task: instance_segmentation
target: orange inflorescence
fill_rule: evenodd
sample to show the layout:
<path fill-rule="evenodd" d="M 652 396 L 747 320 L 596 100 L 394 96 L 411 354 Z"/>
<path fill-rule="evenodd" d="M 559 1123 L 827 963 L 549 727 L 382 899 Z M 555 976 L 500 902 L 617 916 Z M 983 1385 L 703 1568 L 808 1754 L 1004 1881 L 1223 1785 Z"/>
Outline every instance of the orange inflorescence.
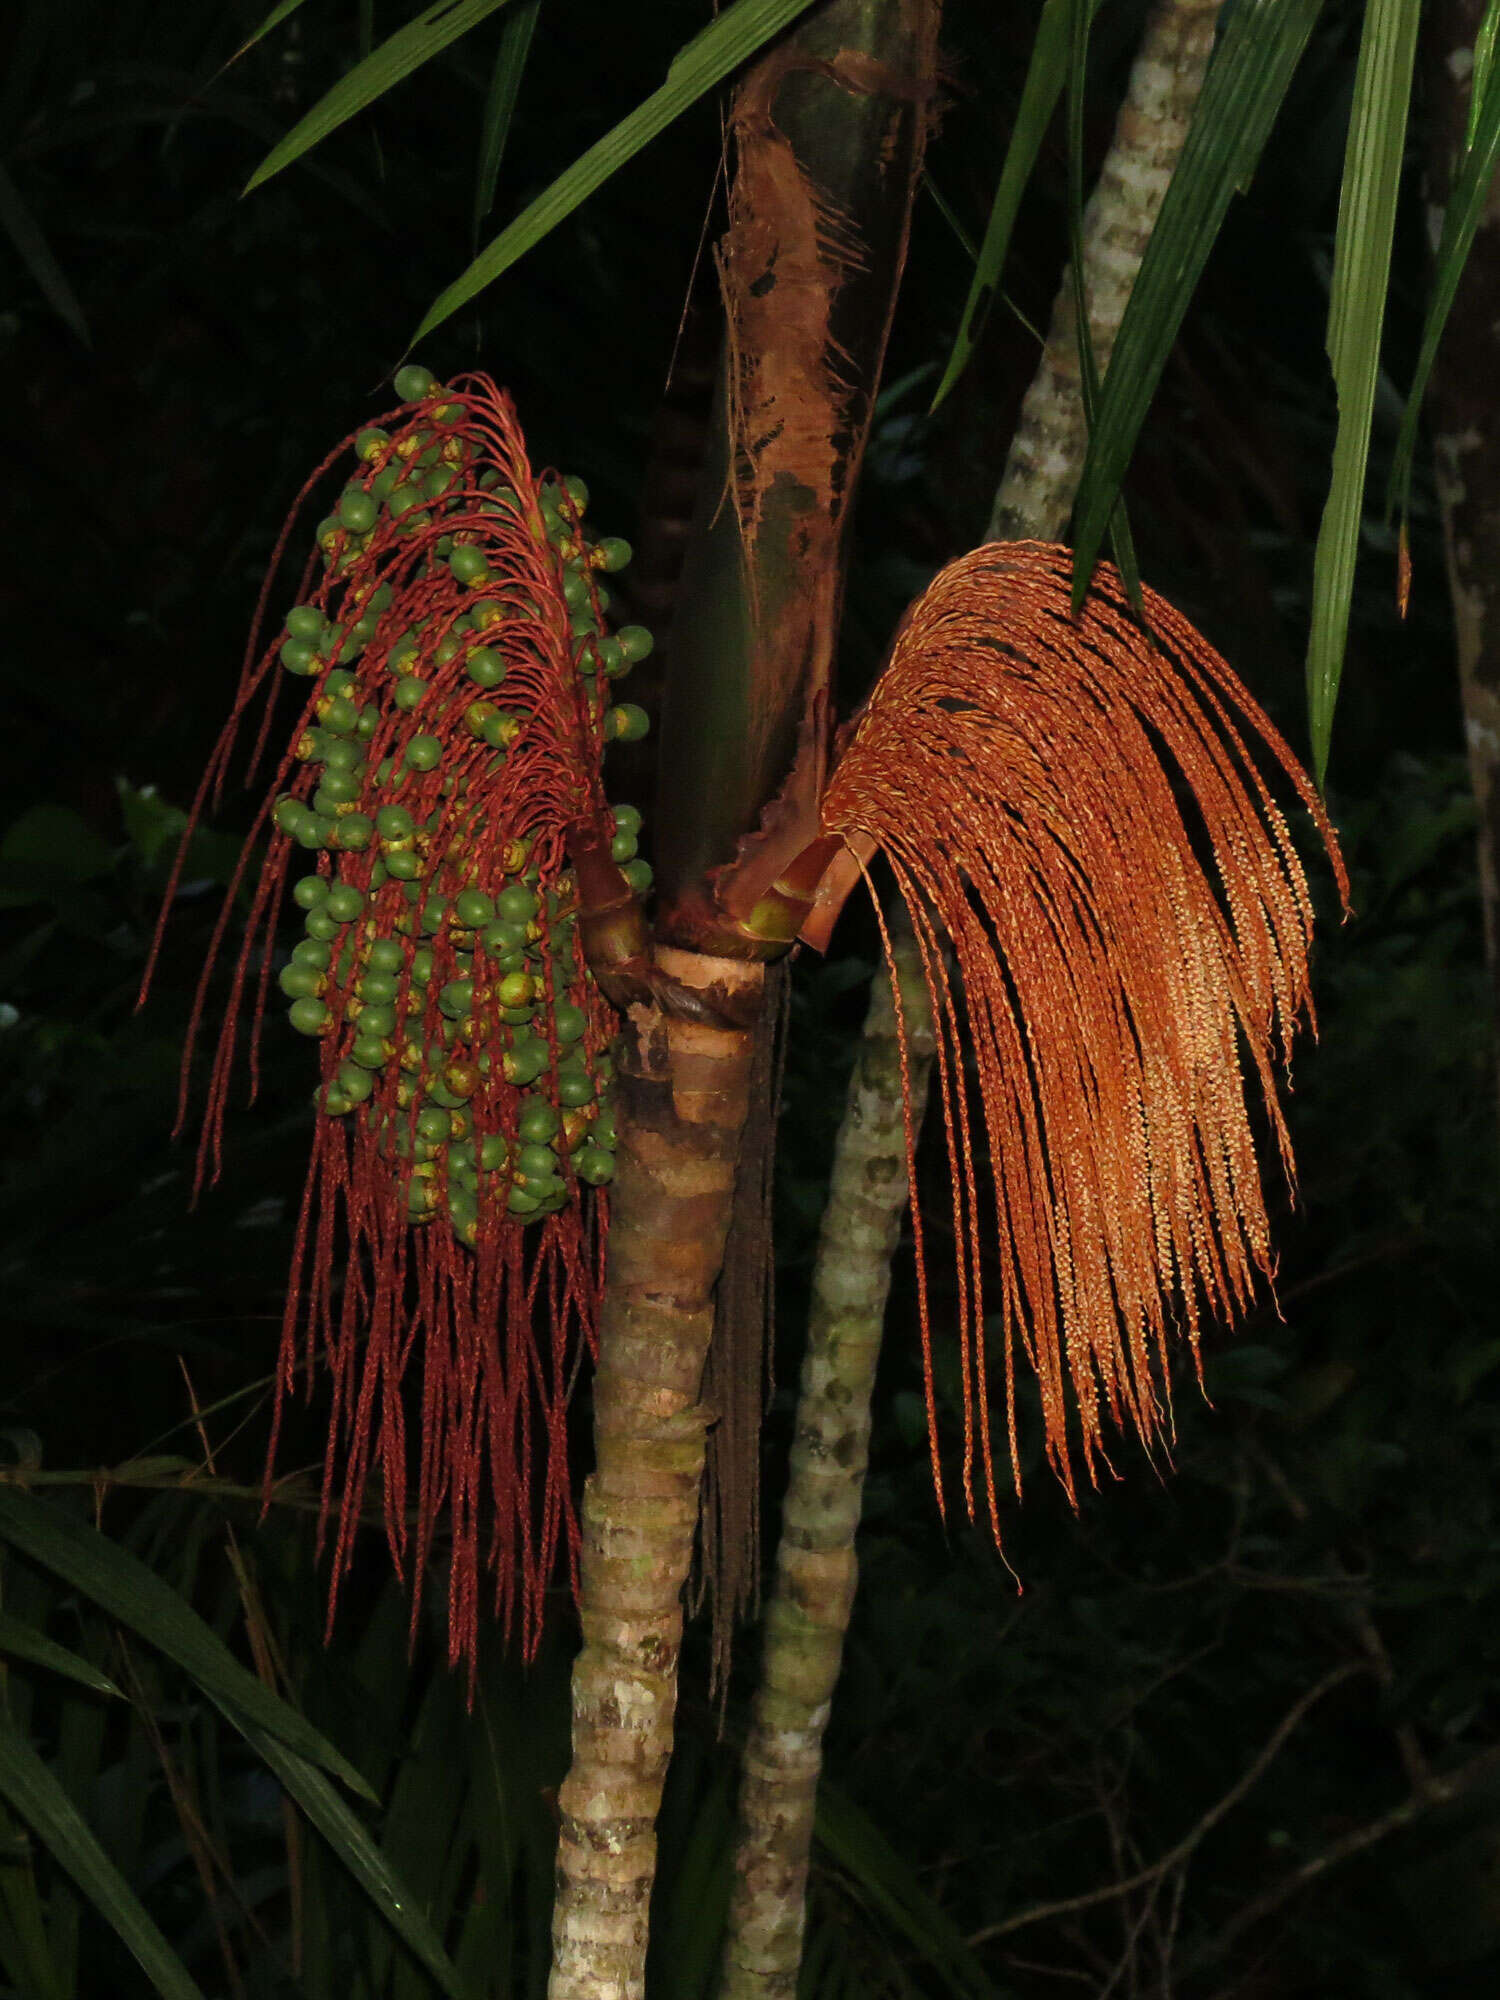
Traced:
<path fill-rule="evenodd" d="M 1317 824 L 1347 903 L 1347 883 L 1335 836 L 1311 783 L 1234 673 L 1184 618 L 1149 590 L 1138 619 L 1114 570 L 1102 565 L 1080 616 L 1070 617 L 1071 554 L 1051 544 L 981 547 L 944 570 L 912 609 L 827 790 L 824 829 L 886 855 L 914 923 L 939 1028 L 937 1059 L 952 1178 L 966 1431 L 964 1493 L 972 1514 L 977 1454 L 992 1523 L 999 1534 L 987 1393 L 985 1215 L 992 1201 L 1007 1423 L 1018 1493 L 1015 1352 L 1018 1342 L 1039 1380 L 1049 1459 L 1072 1497 L 1074 1428 L 1091 1481 L 1104 1461 L 1101 1413 L 1133 1424 L 1149 1448 L 1169 1422 L 1167 1330 L 1184 1321 L 1197 1359 L 1201 1303 L 1224 1318 L 1238 1314 L 1273 1261 L 1245 1094 L 1247 1056 L 1288 1176 L 1293 1167 L 1273 1072 L 1309 999 L 1310 894 L 1286 823 L 1253 759 L 1246 735 L 1268 748 Z M 930 1423 L 933 1405 L 927 1286 L 914 1207 Z M 981 1136 L 991 1161 L 987 1198 L 974 1162 Z"/>
<path fill-rule="evenodd" d="M 358 461 L 269 646 L 253 638 L 233 712 L 194 811 L 217 799 L 239 727 L 263 700 L 253 762 L 263 757 L 282 668 L 308 689 L 241 864 L 250 912 L 210 1073 L 199 1179 L 216 1174 L 241 1008 L 252 1007 L 251 1071 L 273 976 L 318 1055 L 317 1121 L 284 1324 L 276 1406 L 322 1356 L 334 1395 L 324 1485 L 324 1526 L 333 1518 L 335 1598 L 372 1477 L 378 1474 L 391 1552 L 417 1591 L 441 1529 L 450 1543 L 449 1650 L 473 1666 L 483 1569 L 490 1567 L 497 1610 L 535 1644 L 545 1591 L 563 1550 L 575 1568 L 578 1538 L 568 1477 L 565 1405 L 580 1349 L 593 1344 L 612 1153 L 608 1046 L 616 1023 L 578 948 L 578 895 L 566 848 L 570 829 L 588 825 L 621 862 L 633 855 L 635 814 L 610 814 L 599 773 L 605 742 L 644 727 L 641 711 L 610 704 L 610 684 L 650 643 L 637 627 L 609 637 L 599 571 L 619 567 L 629 549 L 584 534 L 582 485 L 534 475 L 509 400 L 477 374 L 446 387 L 411 369 L 408 404 L 352 440 Z M 301 851 L 310 870 L 294 886 L 308 934 L 283 963 L 274 943 L 289 870 Z M 195 1034 L 241 886 L 237 877 L 221 918 L 192 1023 Z"/>

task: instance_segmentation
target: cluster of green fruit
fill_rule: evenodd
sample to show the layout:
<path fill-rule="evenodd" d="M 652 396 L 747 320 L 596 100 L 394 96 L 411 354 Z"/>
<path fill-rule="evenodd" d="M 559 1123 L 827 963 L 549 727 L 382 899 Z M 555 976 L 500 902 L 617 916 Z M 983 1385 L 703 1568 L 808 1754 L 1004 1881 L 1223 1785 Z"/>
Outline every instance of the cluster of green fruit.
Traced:
<path fill-rule="evenodd" d="M 608 699 L 608 686 L 651 650 L 643 627 L 606 630 L 607 593 L 597 580 L 629 561 L 627 543 L 585 535 L 583 482 L 533 483 L 520 453 L 507 460 L 463 393 L 443 391 L 424 370 L 403 369 L 396 387 L 415 408 L 398 427 L 360 432 L 355 447 L 365 466 L 317 532 L 326 575 L 317 599 L 289 612 L 279 656 L 289 673 L 318 678 L 293 749 L 308 775 L 275 803 L 274 824 L 296 844 L 329 857 L 293 888 L 307 931 L 279 976 L 294 1027 L 326 1044 L 320 1109 L 360 1120 L 372 1156 L 396 1171 L 412 1222 L 446 1215 L 459 1241 L 476 1244 L 483 1214 L 532 1219 L 562 1208 L 577 1183 L 603 1185 L 614 1174 L 609 1013 L 578 950 L 576 892 L 563 847 L 563 828 L 589 792 L 586 782 L 555 798 L 560 735 L 596 760 L 607 743 L 645 734 L 645 712 Z M 612 856 L 637 894 L 650 887 L 650 867 L 637 856 L 638 812 L 623 806 L 613 812 Z"/>

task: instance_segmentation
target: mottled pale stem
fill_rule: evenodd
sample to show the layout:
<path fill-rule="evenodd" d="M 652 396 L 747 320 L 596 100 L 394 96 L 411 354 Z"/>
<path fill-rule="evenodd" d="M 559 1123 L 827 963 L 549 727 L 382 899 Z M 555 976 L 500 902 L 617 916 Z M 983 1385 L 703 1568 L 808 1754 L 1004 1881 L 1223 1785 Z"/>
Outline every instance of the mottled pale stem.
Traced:
<path fill-rule="evenodd" d="M 753 1706 L 740 1800 L 735 1874 L 719 2000 L 791 2000 L 800 1967 L 815 1797 L 826 1727 L 856 1581 L 854 1542 L 861 1507 L 874 1377 L 893 1252 L 908 1196 L 894 1012 L 888 975 L 879 968 L 837 1144 L 834 1180 L 820 1240 L 783 1535 L 766 1616 L 761 1685 Z M 1150 18 L 1099 183 L 1085 211 L 1084 260 L 1093 336 L 1101 369 L 1109 353 L 1199 93 L 1223 0 L 1162 0 Z M 1069 281 L 1064 281 L 1041 365 L 1025 400 L 987 533 L 990 540 L 1056 540 L 1071 511 L 1087 444 Z M 914 944 L 903 932 L 895 940 L 903 1003 L 914 1038 L 908 1065 L 911 1117 L 920 1126 L 930 1081 L 931 1018 Z"/>
<path fill-rule="evenodd" d="M 573 1759 L 563 1787 L 549 2000 L 642 2000 L 658 1808 L 671 1747 L 685 1585 L 692 1555 L 709 1415 L 698 1400 L 728 1222 L 755 1032 L 672 1021 L 650 1006 L 630 1009 L 619 1061 L 619 1144 L 594 1400 L 596 1466 L 584 1489 L 581 1609 L 584 1643 L 573 1669 Z M 679 980 L 712 993 L 735 1018 L 754 1018 L 764 971 L 760 966 L 664 949 L 658 961 Z"/>
<path fill-rule="evenodd" d="M 762 1679 L 755 1695 L 740 1798 L 741 1827 L 721 1993 L 725 1998 L 795 1995 L 801 1951 L 806 1882 L 822 1746 L 857 1577 L 854 1545 L 868 1455 L 870 1408 L 894 1252 L 908 1195 L 899 1034 L 889 979 L 877 978 L 850 1082 L 821 1232 L 783 1523 L 766 1623 Z M 907 1073 L 916 1106 L 924 1100 L 934 1043 L 931 1010 L 916 943 L 904 927 L 892 940 L 907 1037 Z"/>
<path fill-rule="evenodd" d="M 1084 211 L 1082 233 L 1084 285 L 1095 356 L 1103 376 L 1140 263 L 1183 146 L 1203 80 L 1223 0 L 1159 0 L 1149 18 L 1098 183 Z M 1083 465 L 1087 435 L 1080 385 L 1072 277 L 1066 274 L 1056 300 L 1042 362 L 1025 398 L 987 530 L 986 540 L 1064 540 Z"/>

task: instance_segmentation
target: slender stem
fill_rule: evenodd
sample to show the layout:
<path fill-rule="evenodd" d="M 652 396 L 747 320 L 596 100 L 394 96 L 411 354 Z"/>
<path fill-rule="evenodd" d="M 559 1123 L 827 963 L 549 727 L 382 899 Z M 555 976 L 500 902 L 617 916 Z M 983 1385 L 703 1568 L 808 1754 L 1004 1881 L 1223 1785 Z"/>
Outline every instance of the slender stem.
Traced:
<path fill-rule="evenodd" d="M 823 1736 L 839 1671 L 856 1576 L 854 1545 L 868 1454 L 871 1402 L 893 1255 L 908 1194 L 906 1130 L 902 1107 L 903 1068 L 914 1100 L 924 1096 L 934 1045 L 931 1009 L 915 939 L 903 929 L 891 940 L 907 1051 L 887 977 L 876 981 L 851 1080 L 821 1230 L 789 1483 L 766 1627 L 763 1673 L 754 1701 L 740 1797 L 741 1827 L 721 1989 L 722 2000 L 795 1994 L 801 1952 L 807 1873 Z"/>
<path fill-rule="evenodd" d="M 895 1015 L 888 973 L 878 971 L 836 1152 L 834 1178 L 819 1244 L 785 1525 L 766 1617 L 762 1674 L 745 1755 L 736 1866 L 719 2000 L 778 2000 L 795 1994 L 801 1954 L 815 1796 L 826 1727 L 855 1586 L 854 1538 L 860 1513 L 875 1370 L 892 1257 L 908 1195 L 900 1065 L 894 1052 Z M 1084 219 L 1084 269 L 1096 355 L 1103 368 L 1190 121 L 1223 0 L 1160 0 L 1148 23 L 1111 147 Z M 1066 522 L 1087 450 L 1070 282 L 1064 278 L 1043 360 L 1030 390 L 997 494 L 989 539 L 1055 539 Z M 902 1008 L 911 1037 L 905 1081 L 913 1130 L 921 1126 L 930 1078 L 932 1016 L 910 936 L 894 939 Z"/>
<path fill-rule="evenodd" d="M 1147 23 L 1098 183 L 1084 212 L 1082 265 L 1093 350 L 1102 379 L 1141 261 L 1182 148 L 1202 84 L 1223 0 L 1157 0 Z M 1070 271 L 1059 289 L 1042 361 L 1026 396 L 987 528 L 986 540 L 1061 539 L 1071 512 L 1085 456 L 1087 429 L 1082 399 L 1073 287 Z"/>
<path fill-rule="evenodd" d="M 691 1560 L 708 1417 L 699 1394 L 732 1199 L 739 1135 L 745 1119 L 755 1030 L 674 1021 L 652 1006 L 631 1009 L 619 1057 L 619 1146 L 606 1292 L 594 1384 L 596 1467 L 584 1490 L 581 1607 L 584 1643 L 573 1669 L 573 1761 L 559 1798 L 562 1816 L 549 2000 L 642 2000 L 657 1813 L 671 1747 L 684 1585 Z M 754 1021 L 764 970 L 758 964 L 662 951 L 663 969 L 712 997 L 724 1018 Z"/>

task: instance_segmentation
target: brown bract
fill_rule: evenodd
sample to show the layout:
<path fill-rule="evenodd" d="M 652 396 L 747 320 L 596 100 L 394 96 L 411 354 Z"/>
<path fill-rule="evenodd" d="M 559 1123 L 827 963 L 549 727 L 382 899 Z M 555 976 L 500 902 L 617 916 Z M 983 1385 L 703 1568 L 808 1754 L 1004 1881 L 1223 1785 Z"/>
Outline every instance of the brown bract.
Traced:
<path fill-rule="evenodd" d="M 1232 1319 L 1273 1264 L 1245 1086 L 1259 1096 L 1289 1178 L 1293 1165 L 1273 1073 L 1309 1000 L 1310 897 L 1301 863 L 1254 755 L 1268 751 L 1316 823 L 1347 905 L 1347 883 L 1334 832 L 1307 776 L 1234 673 L 1187 621 L 1150 590 L 1138 619 L 1114 571 L 1102 564 L 1080 616 L 1069 616 L 1070 552 L 1032 543 L 983 546 L 943 571 L 911 612 L 824 797 L 823 826 L 858 850 L 884 852 L 912 916 L 938 1025 L 937 1055 L 951 1173 L 966 1436 L 963 1485 L 972 1513 L 976 1456 L 997 1535 L 986 1330 L 998 1328 L 1012 1463 L 1018 1492 L 1015 1355 L 1019 1346 L 1039 1378 L 1049 1460 L 1073 1496 L 1075 1442 L 1091 1480 L 1103 1459 L 1102 1414 L 1133 1425 L 1149 1447 L 1170 1423 L 1166 1338 L 1180 1322 L 1197 1352 L 1201 1310 Z M 933 1416 L 928 1291 L 915 1209 L 930 1420 Z"/>

